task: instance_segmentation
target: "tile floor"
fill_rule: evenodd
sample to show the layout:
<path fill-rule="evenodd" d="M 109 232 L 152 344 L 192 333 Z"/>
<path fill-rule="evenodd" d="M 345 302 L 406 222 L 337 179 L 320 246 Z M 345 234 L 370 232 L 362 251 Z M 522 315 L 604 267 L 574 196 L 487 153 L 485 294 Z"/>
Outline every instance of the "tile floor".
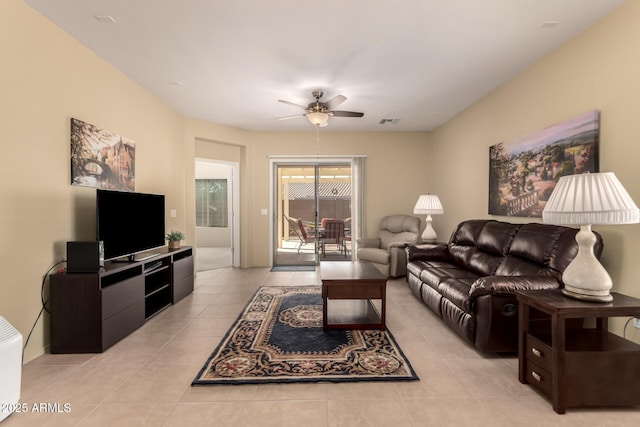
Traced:
<path fill-rule="evenodd" d="M 640 426 L 640 408 L 570 410 L 564 415 L 556 415 L 548 402 L 529 387 L 517 382 L 517 358 L 480 354 L 462 341 L 413 297 L 402 278 L 388 283 L 388 325 L 421 378 L 420 382 L 211 386 L 191 387 L 190 383 L 218 342 L 259 285 L 305 285 L 320 284 L 316 272 L 269 272 L 267 268 L 251 269 L 226 268 L 198 273 L 194 293 L 149 321 L 140 329 L 102 354 L 44 355 L 24 366 L 22 400 L 30 410 L 26 413 L 15 413 L 1 423 L 1 427 L 34 426 L 365 426 Z M 45 404 L 42 412 L 34 412 L 33 404 Z"/>
<path fill-rule="evenodd" d="M 194 249 L 195 259 L 195 268 L 197 272 L 201 272 L 233 266 L 232 248 L 228 247 L 199 247 Z"/>

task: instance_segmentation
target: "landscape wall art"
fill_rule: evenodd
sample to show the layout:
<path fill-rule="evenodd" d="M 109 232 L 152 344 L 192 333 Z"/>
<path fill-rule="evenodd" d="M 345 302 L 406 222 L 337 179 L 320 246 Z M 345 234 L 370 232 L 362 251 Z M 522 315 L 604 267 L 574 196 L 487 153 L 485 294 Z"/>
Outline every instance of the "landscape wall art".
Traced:
<path fill-rule="evenodd" d="M 522 217 L 541 217 L 543 209 L 553 190 L 558 179 L 563 176 L 592 172 L 598 172 L 599 112 L 594 110 L 522 137 L 496 144 L 489 148 L 489 193 L 488 210 L 491 215 Z"/>
<path fill-rule="evenodd" d="M 85 186 L 124 191 L 135 191 L 135 142 L 129 139 L 109 132 L 91 124 L 72 118 L 71 123 L 71 185 Z"/>

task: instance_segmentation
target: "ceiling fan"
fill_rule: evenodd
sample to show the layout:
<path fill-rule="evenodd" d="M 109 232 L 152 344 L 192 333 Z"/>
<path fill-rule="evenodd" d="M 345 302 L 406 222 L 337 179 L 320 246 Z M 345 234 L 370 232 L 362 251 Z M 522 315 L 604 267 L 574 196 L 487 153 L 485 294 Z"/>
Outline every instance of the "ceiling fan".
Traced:
<path fill-rule="evenodd" d="M 323 91 L 317 90 L 312 92 L 312 96 L 315 98 L 315 102 L 312 102 L 306 107 L 302 105 L 283 100 L 278 101 L 304 110 L 307 113 L 277 118 L 278 120 L 282 120 L 299 117 L 307 117 L 310 123 L 319 127 L 327 126 L 329 117 L 363 117 L 364 113 L 360 112 L 344 111 L 336 110 L 334 109 L 348 99 L 342 95 L 337 95 L 325 102 L 321 102 L 320 99 L 323 95 Z"/>

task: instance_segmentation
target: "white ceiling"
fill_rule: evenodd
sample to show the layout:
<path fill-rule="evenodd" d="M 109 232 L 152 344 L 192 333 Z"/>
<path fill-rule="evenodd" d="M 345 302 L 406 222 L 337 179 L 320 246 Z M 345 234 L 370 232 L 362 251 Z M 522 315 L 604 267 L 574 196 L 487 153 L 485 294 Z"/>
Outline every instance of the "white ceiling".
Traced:
<path fill-rule="evenodd" d="M 251 130 L 274 131 L 314 130 L 305 118 L 278 121 L 278 117 L 293 115 L 301 111 L 276 101 L 282 99 L 305 105 L 312 101 L 311 90 L 323 89 L 325 101 L 340 93 L 348 98 L 338 109 L 364 112 L 364 118 L 333 117 L 322 131 L 417 131 L 434 129 L 621 4 L 623 0 L 220 0 L 23 0 L 28 4 L 180 113 L 193 118 Z M 383 118 L 398 118 L 397 124 L 378 124 Z M 95 16 L 111 16 L 116 22 L 102 23 Z"/>

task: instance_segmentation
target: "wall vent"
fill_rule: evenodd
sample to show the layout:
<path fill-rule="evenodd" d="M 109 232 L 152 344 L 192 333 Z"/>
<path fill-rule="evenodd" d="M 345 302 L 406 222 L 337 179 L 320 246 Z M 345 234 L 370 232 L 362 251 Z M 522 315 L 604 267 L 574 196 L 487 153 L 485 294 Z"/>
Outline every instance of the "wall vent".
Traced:
<path fill-rule="evenodd" d="M 108 15 L 96 15 L 94 16 L 97 21 L 104 24 L 112 24 L 116 22 L 116 21 L 112 16 Z"/>

